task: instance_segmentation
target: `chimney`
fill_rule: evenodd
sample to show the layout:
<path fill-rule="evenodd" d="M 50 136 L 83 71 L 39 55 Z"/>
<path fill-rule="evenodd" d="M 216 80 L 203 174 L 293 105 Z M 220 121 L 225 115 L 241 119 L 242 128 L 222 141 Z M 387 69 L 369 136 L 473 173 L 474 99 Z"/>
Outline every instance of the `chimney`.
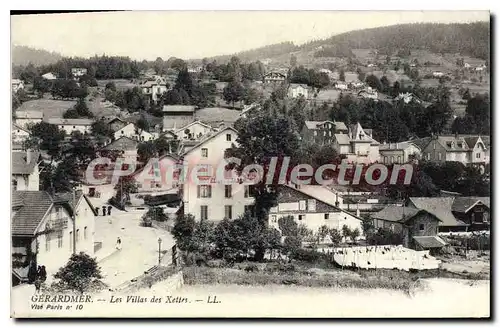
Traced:
<path fill-rule="evenodd" d="M 26 160 L 27 164 L 30 164 L 32 160 L 32 153 L 31 149 L 27 149 L 26 154 Z"/>

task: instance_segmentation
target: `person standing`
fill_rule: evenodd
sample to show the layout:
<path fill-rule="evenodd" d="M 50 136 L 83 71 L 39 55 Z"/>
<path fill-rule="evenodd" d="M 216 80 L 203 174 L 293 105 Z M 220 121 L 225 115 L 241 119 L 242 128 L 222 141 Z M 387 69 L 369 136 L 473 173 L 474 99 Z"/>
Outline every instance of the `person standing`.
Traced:
<path fill-rule="evenodd" d="M 108 215 L 111 215 L 112 206 L 110 204 L 108 207 Z"/>
<path fill-rule="evenodd" d="M 102 207 L 103 216 L 106 216 L 106 207 L 104 204 Z"/>
<path fill-rule="evenodd" d="M 118 250 L 121 250 L 121 240 L 119 236 L 117 239 L 116 245 L 116 249 Z"/>

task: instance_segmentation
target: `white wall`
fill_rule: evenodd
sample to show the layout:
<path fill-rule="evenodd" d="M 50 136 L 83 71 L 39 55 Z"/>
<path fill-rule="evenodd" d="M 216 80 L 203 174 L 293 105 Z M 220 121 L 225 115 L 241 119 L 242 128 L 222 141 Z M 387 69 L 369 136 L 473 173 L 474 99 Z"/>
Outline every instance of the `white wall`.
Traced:
<path fill-rule="evenodd" d="M 65 124 L 63 125 L 58 125 L 59 129 L 63 130 L 68 135 L 69 135 L 74 131 L 78 131 L 83 134 L 86 133 L 90 133 L 91 131 L 91 126 L 89 125 L 69 125 Z"/>
<path fill-rule="evenodd" d="M 16 181 L 17 183 L 16 190 L 23 191 L 23 190 L 32 191 L 38 191 L 39 189 L 39 168 L 36 164 L 32 173 L 28 175 L 14 174 L 12 175 L 12 179 Z"/>
<path fill-rule="evenodd" d="M 22 127 L 26 128 L 28 124 L 36 124 L 42 122 L 42 119 L 40 118 L 16 118 L 15 123 L 21 127 Z"/>
<path fill-rule="evenodd" d="M 138 185 L 139 192 L 151 191 L 168 190 L 178 186 L 178 177 L 176 180 L 173 172 L 177 170 L 175 166 L 176 162 L 168 156 L 158 160 L 160 168 L 161 182 L 155 182 L 153 177 L 154 171 L 152 171 L 153 167 L 153 161 L 149 161 L 139 174 L 134 175 L 134 178 Z M 170 177 L 171 173 L 174 177 L 174 181 Z"/>
<path fill-rule="evenodd" d="M 225 149 L 230 148 L 232 143 L 235 143 L 237 136 L 236 132 L 229 129 L 209 140 L 200 147 L 195 149 L 184 157 L 184 160 L 190 168 L 183 187 L 183 192 L 184 210 L 186 214 L 193 214 L 199 221 L 201 209 L 200 206 L 204 205 L 208 206 L 208 219 L 215 221 L 223 220 L 225 213 L 225 205 L 232 205 L 232 217 L 235 218 L 244 213 L 244 206 L 253 204 L 253 198 L 245 198 L 244 185 L 237 183 L 232 184 L 232 198 L 225 198 L 225 185 L 217 182 L 211 183 L 212 189 L 210 198 L 197 198 L 197 184 L 191 178 L 191 169 L 198 164 L 204 164 L 211 165 L 213 171 L 212 175 L 215 175 L 217 167 L 223 162 Z M 208 158 L 202 157 L 202 148 L 206 148 L 208 151 Z M 231 135 L 231 141 L 226 141 L 226 134 Z"/>
<path fill-rule="evenodd" d="M 62 244 L 59 248 L 58 239 L 59 232 L 51 232 L 49 239 L 49 248 L 47 248 L 46 242 L 47 238 L 47 234 L 41 234 L 36 238 L 39 244 L 37 260 L 39 265 L 45 265 L 49 277 L 55 274 L 59 268 L 65 265 L 72 254 L 73 238 L 73 223 L 68 213 L 65 209 L 58 206 L 53 206 L 47 219 L 43 223 L 38 231 L 44 231 L 46 225 L 49 220 L 55 220 L 58 218 L 65 218 L 69 221 L 67 227 L 61 232 L 62 238 Z M 93 254 L 95 226 L 94 215 L 87 203 L 82 197 L 77 206 L 77 214 L 75 231 L 78 230 L 78 240 L 76 244 L 76 252 L 82 251 L 92 256 Z M 87 227 L 86 239 L 84 235 L 85 227 Z"/>
<path fill-rule="evenodd" d="M 185 128 L 189 129 L 190 134 L 192 135 L 194 139 L 197 139 L 199 134 L 203 136 L 215 130 L 212 128 L 204 125 L 197 122 L 195 123 L 187 126 L 176 131 L 175 133 L 180 140 L 188 138 L 184 131 L 187 129 Z"/>

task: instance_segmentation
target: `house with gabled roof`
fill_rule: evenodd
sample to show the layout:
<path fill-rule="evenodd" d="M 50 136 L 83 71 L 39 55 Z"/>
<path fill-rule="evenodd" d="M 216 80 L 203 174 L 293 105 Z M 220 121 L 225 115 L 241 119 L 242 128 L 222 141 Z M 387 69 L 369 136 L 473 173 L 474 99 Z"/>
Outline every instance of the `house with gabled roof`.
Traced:
<path fill-rule="evenodd" d="M 201 140 L 205 136 L 218 130 L 211 126 L 200 121 L 194 121 L 178 129 L 173 131 L 179 140 Z"/>
<path fill-rule="evenodd" d="M 33 274 L 38 266 L 46 266 L 47 278 L 50 280 L 60 267 L 66 263 L 73 252 L 84 252 L 92 256 L 94 252 L 94 209 L 88 198 L 80 192 L 65 194 L 51 194 L 45 191 L 14 191 L 12 197 L 11 235 L 12 239 L 12 267 L 13 285 L 34 280 Z"/>
<path fill-rule="evenodd" d="M 21 127 L 26 128 L 30 125 L 39 123 L 43 121 L 44 116 L 43 112 L 39 111 L 22 111 L 18 110 L 15 114 L 15 124 Z"/>
<path fill-rule="evenodd" d="M 195 121 L 195 106 L 187 105 L 165 105 L 163 108 L 163 131 L 172 130 L 176 130 L 186 125 Z"/>
<path fill-rule="evenodd" d="M 29 149 L 25 152 L 22 151 L 18 152 L 12 152 L 11 174 L 12 178 L 12 186 L 13 190 L 21 191 L 25 190 L 32 191 L 38 191 L 40 182 L 39 179 L 39 164 L 41 160 L 40 153 Z"/>
<path fill-rule="evenodd" d="M 340 232 L 344 224 L 352 230 L 358 229 L 361 237 L 363 235 L 362 222 L 362 218 L 342 209 L 335 204 L 335 197 L 329 200 L 323 197 L 319 197 L 309 189 L 301 187 L 317 187 L 316 189 L 325 188 L 321 186 L 281 185 L 278 188 L 277 206 L 271 208 L 269 214 L 269 225 L 279 230 L 279 218 L 287 216 L 292 216 L 298 225 L 302 224 L 316 233 L 321 226 L 326 226 L 332 229 L 336 229 Z"/>
<path fill-rule="evenodd" d="M 487 148 L 480 136 L 446 135 L 433 135 L 435 136 L 413 140 L 411 141 L 422 149 L 422 153 L 421 157 L 423 160 L 442 163 L 447 162 L 460 162 L 466 165 L 472 164 L 477 165 L 483 165 L 489 162 L 489 156 L 487 156 Z"/>
<path fill-rule="evenodd" d="M 29 130 L 27 128 L 23 127 L 20 126 L 14 123 L 13 122 L 11 130 L 12 140 L 15 143 L 22 142 L 29 138 L 30 134 Z"/>
<path fill-rule="evenodd" d="M 475 197 L 411 197 L 407 206 L 419 209 L 424 209 L 433 214 L 441 220 L 439 227 L 439 232 L 469 231 L 489 229 L 490 219 L 489 198 Z"/>
<path fill-rule="evenodd" d="M 379 151 L 380 143 L 372 138 L 372 129 L 363 129 L 359 122 L 358 123 L 351 125 L 347 134 L 335 134 L 333 137 L 333 143 L 334 147 L 340 155 L 344 155 L 349 162 L 364 163 L 369 163 L 378 162 L 380 159 L 380 155 Z"/>
<path fill-rule="evenodd" d="M 149 192 L 168 191 L 179 187 L 179 173 L 180 169 L 176 166 L 179 162 L 179 156 L 172 154 L 166 154 L 162 156 L 152 158 L 146 164 L 132 174 L 132 178 L 136 181 L 139 193 L 144 192 Z"/>
<path fill-rule="evenodd" d="M 375 229 L 387 229 L 402 236 L 403 246 L 409 248 L 417 250 L 426 250 L 437 251 L 447 243 L 438 236 L 439 226 L 442 222 L 439 216 L 429 210 L 396 205 L 388 205 L 380 211 L 372 214 L 371 218 Z"/>
<path fill-rule="evenodd" d="M 148 80 L 147 80 L 140 84 L 140 87 L 142 91 L 145 95 L 149 96 L 152 101 L 157 102 L 163 93 L 167 92 L 168 90 L 166 79 L 163 77 L 157 76 L 152 79 Z"/>
<path fill-rule="evenodd" d="M 302 129 L 301 134 L 302 140 L 320 145 L 330 144 L 333 143 L 335 134 L 348 134 L 348 129 L 344 122 L 328 121 L 306 121 Z"/>
<path fill-rule="evenodd" d="M 310 98 L 309 97 L 309 88 L 306 84 L 301 84 L 291 83 L 288 87 L 288 89 L 287 94 L 289 98 L 296 98 L 303 97 L 306 99 Z"/>

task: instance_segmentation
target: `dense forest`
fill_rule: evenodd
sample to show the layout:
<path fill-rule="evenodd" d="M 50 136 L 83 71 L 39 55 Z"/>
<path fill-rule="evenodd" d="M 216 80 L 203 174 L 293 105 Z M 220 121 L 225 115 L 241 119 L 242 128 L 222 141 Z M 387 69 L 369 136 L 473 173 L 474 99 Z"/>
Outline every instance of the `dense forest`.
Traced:
<path fill-rule="evenodd" d="M 359 30 L 340 34 L 324 40 L 314 41 L 300 46 L 301 49 L 310 50 L 320 46 L 326 46 L 338 44 L 343 44 L 347 45 L 351 48 L 374 48 L 386 54 L 391 54 L 395 53 L 400 49 L 425 49 L 437 53 L 458 53 L 486 60 L 489 60 L 490 27 L 488 22 L 478 22 L 467 24 L 435 24 L 431 23 L 413 24 L 406 24 Z"/>

